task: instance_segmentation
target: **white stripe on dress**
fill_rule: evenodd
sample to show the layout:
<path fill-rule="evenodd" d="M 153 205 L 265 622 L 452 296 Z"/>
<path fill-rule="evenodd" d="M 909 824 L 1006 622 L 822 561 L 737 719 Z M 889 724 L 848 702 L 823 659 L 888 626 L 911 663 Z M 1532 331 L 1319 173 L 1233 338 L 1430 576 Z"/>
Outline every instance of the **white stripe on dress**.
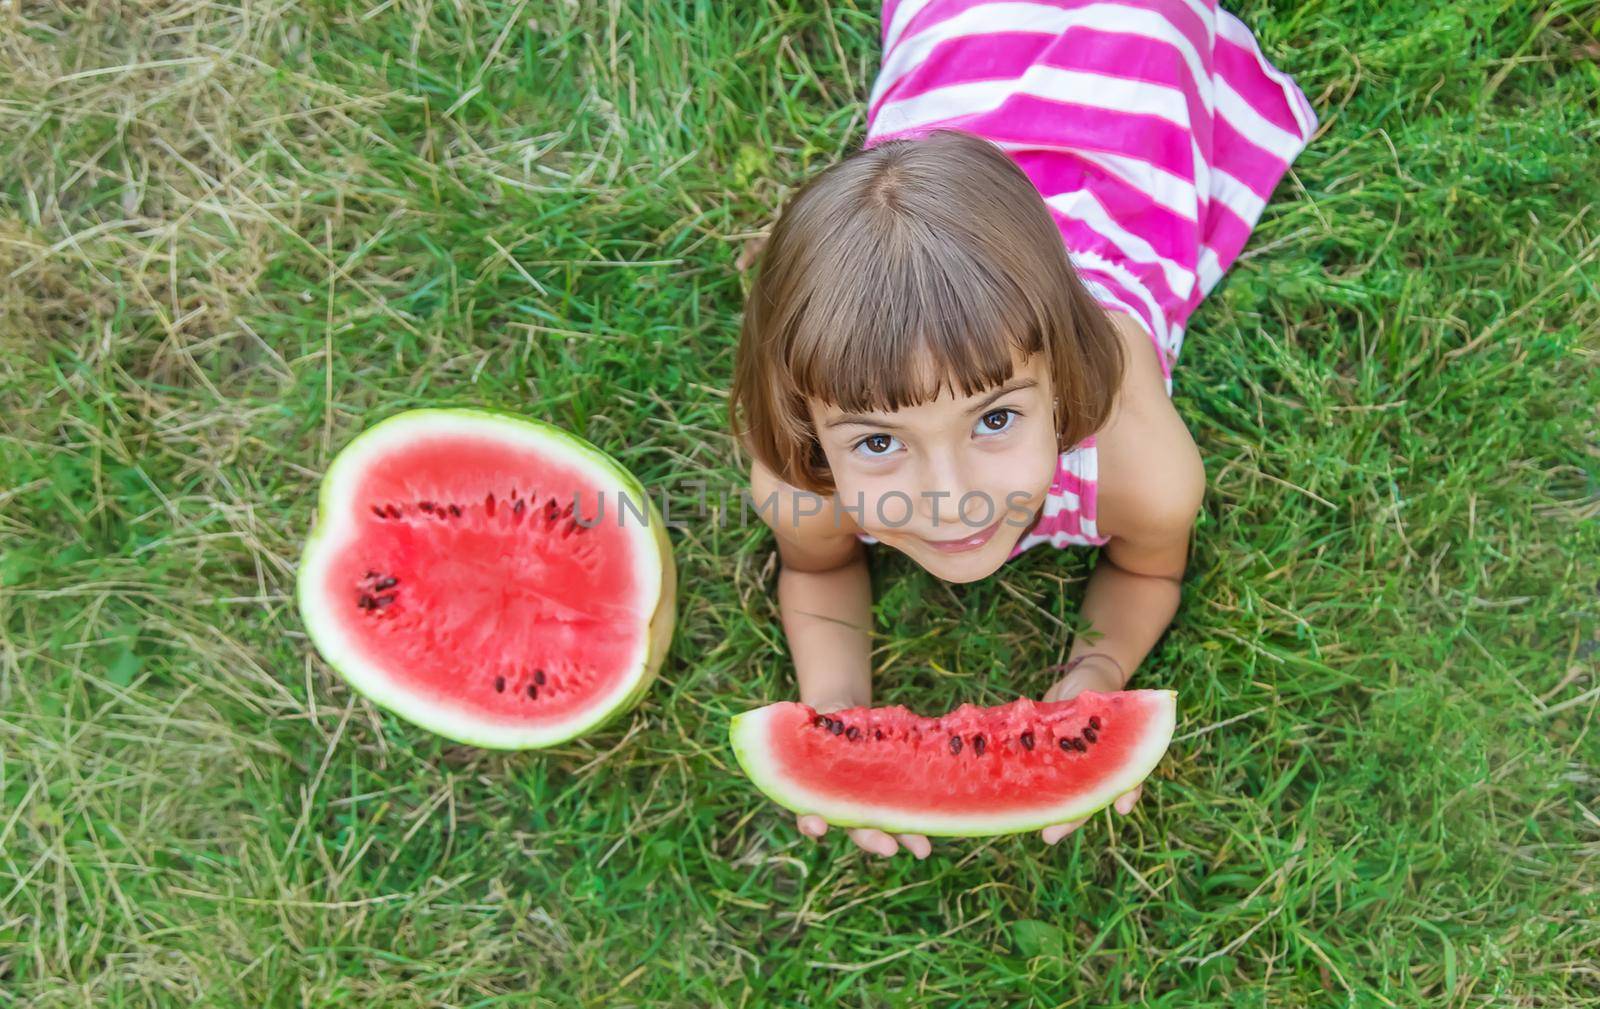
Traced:
<path fill-rule="evenodd" d="M 998 24 L 1006 32 L 1034 32 L 1058 35 L 1074 26 L 1141 36 L 1149 40 L 1172 46 L 1182 57 L 1196 85 L 1196 93 L 1209 113 L 1213 109 L 1209 86 L 1211 78 L 1194 46 L 1170 21 L 1153 12 L 1116 3 L 1096 3 L 1069 10 L 1022 2 L 1001 2 L 974 6 L 911 36 L 885 51 L 882 66 L 869 97 L 868 108 L 874 107 L 886 91 L 921 64 L 933 48 L 947 40 L 972 35 L 992 34 Z"/>
<path fill-rule="evenodd" d="M 1130 261 L 1153 264 L 1159 267 L 1169 287 L 1180 299 L 1186 299 L 1193 289 L 1197 279 L 1195 273 L 1175 261 L 1163 256 L 1145 239 L 1128 231 L 1117 222 L 1091 192 L 1082 189 L 1057 193 L 1045 199 L 1047 205 L 1105 239 L 1125 255 Z"/>
<path fill-rule="evenodd" d="M 1062 153 L 1098 166 L 1130 187 L 1140 191 L 1153 202 L 1192 223 L 1198 223 L 1198 201 L 1193 184 L 1149 161 L 1127 156 L 1089 150 L 1079 147 L 1033 143 L 1022 144 L 996 141 L 1006 152 L 1050 151 Z"/>
<path fill-rule="evenodd" d="M 1240 180 L 1219 168 L 1214 168 L 1212 175 L 1212 195 L 1236 214 L 1248 225 L 1253 225 L 1264 209 L 1266 201 Z"/>
<path fill-rule="evenodd" d="M 904 0 L 896 6 L 884 37 L 883 50 L 886 53 L 894 48 L 910 21 L 933 0 Z"/>
<path fill-rule="evenodd" d="M 1217 8 L 1218 33 L 1220 37 L 1244 49 L 1252 55 L 1261 71 L 1280 87 L 1303 136 L 1309 138 L 1316 127 L 1311 111 L 1290 97 L 1299 93 L 1298 87 L 1290 76 L 1282 72 L 1265 58 L 1254 35 L 1238 18 L 1224 10 Z"/>
<path fill-rule="evenodd" d="M 1156 329 L 1155 337 L 1159 346 L 1165 346 L 1167 341 L 1168 325 L 1165 312 L 1158 301 L 1143 283 L 1126 267 L 1089 250 L 1074 250 L 1070 256 L 1075 262 L 1110 277 L 1143 302 Z"/>
<path fill-rule="evenodd" d="M 1079 105 L 1130 115 L 1148 115 L 1162 118 L 1185 130 L 1192 130 L 1185 93 L 1168 86 L 1036 63 L 1018 77 L 956 83 L 929 89 L 909 98 L 886 103 L 879 109 L 877 133 L 893 133 L 948 119 L 991 111 L 1018 94 L 1047 100 Z"/>
<path fill-rule="evenodd" d="M 1268 151 L 1281 161 L 1291 161 L 1303 145 L 1303 139 L 1271 123 L 1222 78 L 1216 78 L 1215 83 L 1217 115 L 1252 143 Z"/>

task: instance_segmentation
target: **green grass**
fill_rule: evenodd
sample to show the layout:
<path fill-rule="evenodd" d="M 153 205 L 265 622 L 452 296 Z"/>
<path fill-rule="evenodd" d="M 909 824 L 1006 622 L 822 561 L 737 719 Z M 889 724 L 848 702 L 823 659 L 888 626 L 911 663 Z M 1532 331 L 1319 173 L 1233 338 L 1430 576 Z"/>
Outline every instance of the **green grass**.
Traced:
<path fill-rule="evenodd" d="M 390 412 L 425 404 L 515 408 L 571 427 L 687 502 L 686 480 L 733 486 L 743 472 L 721 422 L 744 285 L 736 257 L 797 182 L 858 144 L 877 47 L 877 8 L 800 3 L 192 3 L 10 4 L 0 21 L 0 1006 L 1104 1006 L 1600 1006 L 1600 593 L 1600 171 L 1600 12 L 1591 4 L 1250 3 L 1239 13 L 1314 101 L 1325 127 L 1279 190 L 1247 255 L 1193 320 L 1175 395 L 1212 479 L 1180 615 L 1135 682 L 1180 691 L 1179 739 L 1131 818 L 1103 814 L 1055 850 L 1029 837 L 938 844 L 928 862 L 874 860 L 835 836 L 815 847 L 738 776 L 724 734 L 732 713 L 794 693 L 775 605 L 773 542 L 760 528 L 693 520 L 673 534 L 681 567 L 680 629 L 661 683 L 619 727 L 557 751 L 506 756 L 451 746 L 364 704 L 312 654 L 292 605 L 292 575 L 321 469 L 346 438 Z M 1065 649 L 1091 554 L 1036 550 L 985 582 L 949 587 L 891 556 L 878 559 L 879 699 L 927 709 L 1041 693 Z"/>

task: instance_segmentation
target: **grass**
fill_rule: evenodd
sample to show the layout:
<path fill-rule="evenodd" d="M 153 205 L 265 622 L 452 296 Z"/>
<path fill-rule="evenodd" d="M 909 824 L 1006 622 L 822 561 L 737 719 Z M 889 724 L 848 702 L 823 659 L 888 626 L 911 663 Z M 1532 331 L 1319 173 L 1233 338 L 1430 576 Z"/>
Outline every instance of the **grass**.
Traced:
<path fill-rule="evenodd" d="M 312 654 L 291 603 L 292 576 L 319 475 L 334 450 L 366 424 L 411 405 L 515 408 L 571 426 L 686 503 L 694 478 L 735 487 L 742 471 L 721 422 L 743 289 L 736 258 L 797 182 L 858 144 L 878 43 L 873 5 L 560 3 L 28 2 L 0 14 L 0 1006 L 1017 1005 L 1021 1006 L 1599 1006 L 1600 686 L 1600 172 L 1600 15 L 1590 3 L 1250 3 L 1239 12 L 1314 101 L 1325 126 L 1274 198 L 1248 254 L 1193 320 L 1174 394 L 1205 455 L 1211 486 L 1179 617 L 1135 682 L 1180 691 L 1180 737 L 1133 817 L 1102 816 L 1054 850 L 1029 837 L 938 844 L 929 862 L 873 860 L 835 836 L 814 847 L 737 775 L 724 736 L 731 713 L 794 693 L 775 607 L 773 543 L 759 528 L 692 520 L 673 534 L 682 571 L 680 629 L 662 681 L 621 726 L 553 752 L 504 756 L 448 745 L 364 704 Z M 1064 651 L 1091 554 L 1035 551 L 987 582 L 948 587 L 892 556 L 877 559 L 879 699 L 925 709 L 1039 693 Z"/>

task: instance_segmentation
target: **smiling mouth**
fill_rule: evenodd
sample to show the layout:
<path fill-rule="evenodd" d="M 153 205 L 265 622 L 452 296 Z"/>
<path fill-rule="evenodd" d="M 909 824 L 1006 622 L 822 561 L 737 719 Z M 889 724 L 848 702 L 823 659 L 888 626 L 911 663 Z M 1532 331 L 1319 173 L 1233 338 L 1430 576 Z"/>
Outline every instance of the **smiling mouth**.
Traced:
<path fill-rule="evenodd" d="M 1003 520 L 997 520 L 993 524 L 973 535 L 959 539 L 937 540 L 920 537 L 925 543 L 934 549 L 947 553 L 957 553 L 975 550 L 985 545 L 993 536 L 1000 526 Z"/>

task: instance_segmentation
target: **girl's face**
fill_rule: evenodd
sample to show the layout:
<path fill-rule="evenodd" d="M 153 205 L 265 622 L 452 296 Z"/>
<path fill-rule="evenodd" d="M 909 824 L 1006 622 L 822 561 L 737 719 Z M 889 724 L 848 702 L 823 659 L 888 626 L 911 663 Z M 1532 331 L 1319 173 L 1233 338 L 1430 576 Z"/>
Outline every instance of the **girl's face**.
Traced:
<path fill-rule="evenodd" d="M 866 533 L 908 555 L 932 574 L 951 582 L 968 582 L 984 578 L 999 568 L 1041 509 L 1056 469 L 1059 452 L 1050 377 L 1042 354 L 1026 359 L 1013 350 L 1013 376 L 1001 386 L 963 398 L 944 386 L 934 401 L 888 413 L 850 414 L 817 399 L 810 402 L 812 419 L 834 478 L 839 501 Z"/>

